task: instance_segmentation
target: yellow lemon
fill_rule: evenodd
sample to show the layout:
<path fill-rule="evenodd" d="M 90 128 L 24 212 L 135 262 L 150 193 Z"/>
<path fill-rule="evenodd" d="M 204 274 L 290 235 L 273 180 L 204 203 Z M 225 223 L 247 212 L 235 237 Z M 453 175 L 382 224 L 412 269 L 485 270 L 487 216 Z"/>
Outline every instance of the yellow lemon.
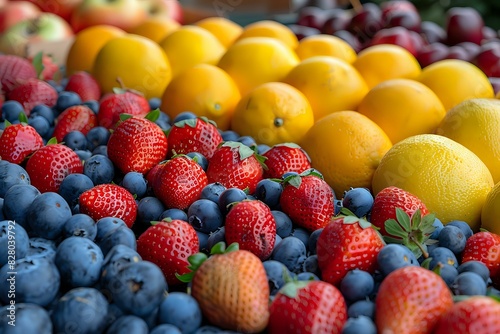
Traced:
<path fill-rule="evenodd" d="M 297 47 L 298 43 L 298 39 L 292 30 L 285 25 L 281 23 L 275 21 L 269 20 L 262 20 L 250 24 L 245 26 L 241 34 L 239 35 L 238 40 L 239 40 L 251 37 L 269 37 L 274 38 L 280 41 L 293 50 Z"/>
<path fill-rule="evenodd" d="M 302 60 L 316 56 L 332 56 L 343 60 L 350 64 L 351 64 L 357 59 L 357 55 L 354 49 L 346 42 L 340 38 L 335 36 L 323 34 L 308 36 L 299 41 L 299 44 L 295 50 L 298 56 Z"/>
<path fill-rule="evenodd" d="M 223 46 L 227 48 L 235 42 L 237 38 L 242 34 L 243 28 L 238 24 L 226 18 L 222 17 L 209 17 L 196 22 L 193 24 L 205 29 L 209 31 L 220 41 Z"/>
<path fill-rule="evenodd" d="M 481 216 L 481 227 L 493 233 L 500 235 L 500 182 L 497 182 L 488 194 L 482 209 Z"/>

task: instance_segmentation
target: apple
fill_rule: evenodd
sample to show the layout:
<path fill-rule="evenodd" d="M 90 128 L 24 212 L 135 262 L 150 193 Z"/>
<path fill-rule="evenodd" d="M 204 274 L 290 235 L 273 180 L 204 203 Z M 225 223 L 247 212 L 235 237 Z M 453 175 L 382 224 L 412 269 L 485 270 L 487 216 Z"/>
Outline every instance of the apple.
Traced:
<path fill-rule="evenodd" d="M 30 2 L 26 1 L 17 1 L 13 2 L 11 1 L 0 7 L 0 33 L 2 33 L 11 26 L 23 20 L 37 17 L 40 15 L 41 11 L 37 6 Z"/>
<path fill-rule="evenodd" d="M 414 39 L 411 34 L 409 30 L 400 26 L 396 26 L 398 27 L 386 28 L 378 31 L 373 37 L 371 41 L 370 45 L 389 44 L 397 45 L 403 47 L 415 56 L 417 55 L 417 49 L 414 43 Z"/>
<path fill-rule="evenodd" d="M 87 27 L 103 24 L 112 25 L 125 30 L 129 30 L 141 23 L 146 19 L 148 15 L 141 0 L 84 0 L 74 9 L 70 22 L 74 31 L 78 32 Z"/>
<path fill-rule="evenodd" d="M 172 19 L 182 24 L 183 20 L 183 13 L 182 8 L 178 0 L 139 0 L 144 7 L 149 17 L 164 17 Z"/>
<path fill-rule="evenodd" d="M 485 43 L 481 46 L 479 51 L 474 60 L 474 63 L 489 77 L 500 77 L 500 42 L 493 41 Z"/>
<path fill-rule="evenodd" d="M 463 42 L 471 42 L 480 45 L 483 38 L 484 21 L 478 11 L 470 7 L 453 7 L 448 10 L 446 20 L 447 41 L 449 45 L 454 45 Z"/>
<path fill-rule="evenodd" d="M 60 16 L 69 22 L 69 20 L 73 11 L 79 3 L 80 3 L 84 0 L 28 0 L 39 7 L 42 11 L 47 12 L 53 13 Z M 15 1 L 20 1 L 18 0 L 12 0 Z"/>
<path fill-rule="evenodd" d="M 0 51 L 9 54 L 15 54 L 23 57 L 25 54 L 27 44 L 43 41 L 58 41 L 73 36 L 73 32 L 69 24 L 62 18 L 56 14 L 42 12 L 38 17 L 21 21 L 7 29 L 0 37 Z"/>

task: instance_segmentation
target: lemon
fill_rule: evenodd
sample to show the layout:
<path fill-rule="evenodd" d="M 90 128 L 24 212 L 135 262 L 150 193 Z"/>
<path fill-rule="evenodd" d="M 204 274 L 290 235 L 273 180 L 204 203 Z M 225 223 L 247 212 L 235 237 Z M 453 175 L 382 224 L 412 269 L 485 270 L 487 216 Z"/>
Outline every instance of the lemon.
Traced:
<path fill-rule="evenodd" d="M 500 182 L 497 182 L 491 190 L 487 196 L 481 213 L 481 228 L 485 229 L 493 233 L 500 235 Z"/>
<path fill-rule="evenodd" d="M 295 50 L 300 59 L 303 60 L 315 56 L 332 56 L 343 60 L 350 64 L 352 64 L 356 59 L 357 55 L 354 49 L 346 42 L 340 38 L 335 36 L 323 34 L 315 35 L 308 36 L 300 40 L 299 44 Z"/>

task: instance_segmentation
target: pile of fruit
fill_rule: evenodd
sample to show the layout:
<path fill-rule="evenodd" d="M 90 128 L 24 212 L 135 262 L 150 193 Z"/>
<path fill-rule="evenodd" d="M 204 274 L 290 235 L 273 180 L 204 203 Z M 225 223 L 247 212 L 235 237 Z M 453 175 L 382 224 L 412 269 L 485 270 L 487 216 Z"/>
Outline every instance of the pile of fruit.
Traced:
<path fill-rule="evenodd" d="M 400 0 L 385 2 L 380 8 L 370 3 L 358 7 L 320 12 L 310 6 L 301 11 L 298 24 L 289 27 L 274 21 L 259 21 L 243 27 L 223 17 L 212 17 L 186 25 L 171 17 L 146 17 L 128 27 L 84 20 L 92 26 L 77 29 L 64 66 L 58 66 L 49 55 L 40 53 L 27 60 L 11 51 L 0 55 L 0 333 L 153 333 L 401 333 L 405 334 L 500 333 L 500 100 L 495 97 L 497 33 L 484 26 L 471 8 L 453 8 L 446 29 L 422 22 L 411 2 Z M 78 21 L 74 9 L 65 24 Z M 92 2 L 83 0 L 76 8 Z"/>

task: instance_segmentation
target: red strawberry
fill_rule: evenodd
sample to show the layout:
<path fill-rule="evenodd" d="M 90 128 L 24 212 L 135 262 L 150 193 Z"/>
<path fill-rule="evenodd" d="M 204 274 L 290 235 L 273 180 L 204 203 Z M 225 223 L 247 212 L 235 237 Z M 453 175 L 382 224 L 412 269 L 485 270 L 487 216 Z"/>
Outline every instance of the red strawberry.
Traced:
<path fill-rule="evenodd" d="M 101 96 L 101 90 L 99 85 L 95 78 L 90 74 L 84 71 L 78 71 L 71 75 L 68 80 L 65 90 L 77 93 L 84 102 L 86 101 L 93 100 L 98 101 Z"/>
<path fill-rule="evenodd" d="M 133 171 L 145 174 L 154 166 L 165 159 L 167 150 L 167 137 L 158 125 L 146 118 L 134 117 L 130 117 L 119 123 L 110 136 L 107 149 L 109 159 L 124 173 Z M 152 118 L 155 115 L 150 114 Z"/>
<path fill-rule="evenodd" d="M 36 130 L 31 126 L 22 123 L 20 124 L 9 125 L 5 128 L 0 136 L 0 155 L 1 159 L 17 164 L 21 164 L 29 155 L 39 149 L 44 145 L 43 140 Z"/>
<path fill-rule="evenodd" d="M 189 267 L 188 257 L 199 251 L 199 242 L 197 233 L 189 223 L 181 220 L 164 220 L 166 221 L 156 222 L 140 235 L 137 241 L 137 250 L 143 260 L 152 262 L 159 266 L 163 272 L 169 285 L 175 285 L 181 283 L 175 274 L 184 274 L 189 272 L 188 265 Z"/>
<path fill-rule="evenodd" d="M 379 333 L 392 333 L 425 334 L 432 333 L 438 321 L 453 305 L 452 294 L 443 279 L 437 274 L 427 269 L 417 266 L 408 266 L 396 270 L 392 272 L 382 281 L 375 300 L 376 306 L 376 323 Z"/>
<path fill-rule="evenodd" d="M 367 271 L 371 273 L 375 271 L 377 263 L 377 255 L 383 247 L 385 243 L 377 232 L 370 223 L 363 219 L 353 216 L 338 216 L 331 221 L 322 231 L 317 242 L 317 249 L 318 263 L 321 270 L 323 280 L 337 286 L 348 272 L 354 268 Z"/>
<path fill-rule="evenodd" d="M 37 78 L 37 73 L 32 63 L 26 59 L 18 56 L 12 55 L 0 55 L 0 90 L 7 94 L 15 87 L 21 83 L 29 79 Z"/>
<path fill-rule="evenodd" d="M 100 184 L 82 193 L 79 198 L 79 206 L 80 212 L 88 215 L 96 221 L 105 217 L 113 217 L 122 219 L 130 229 L 134 223 L 137 213 L 137 204 L 132 194 L 124 188 L 115 184 Z"/>
<path fill-rule="evenodd" d="M 250 251 L 262 260 L 267 259 L 271 254 L 274 247 L 276 236 L 276 222 L 268 206 L 259 200 L 244 200 L 233 205 L 230 210 L 225 219 L 225 237 L 228 244 L 238 243 L 241 249 Z"/>
<path fill-rule="evenodd" d="M 462 257 L 462 263 L 475 260 L 484 263 L 488 268 L 490 272 L 490 276 L 495 284 L 500 287 L 500 236 L 490 232 L 482 231 L 472 235 L 472 236 L 467 239 L 465 248 Z"/>
<path fill-rule="evenodd" d="M 492 298 L 484 296 L 473 296 L 456 303 L 441 317 L 433 334 L 473 334 L 477 333 L 486 334 L 496 334 L 500 333 L 500 303 Z"/>
<path fill-rule="evenodd" d="M 107 128 L 113 128 L 119 120 L 121 114 L 128 114 L 134 116 L 144 117 L 148 114 L 150 110 L 148 101 L 145 97 L 134 92 L 128 91 L 121 93 L 111 93 L 106 95 L 101 98 L 98 115 L 98 124 Z"/>
<path fill-rule="evenodd" d="M 18 85 L 13 89 L 12 89 L 8 95 L 8 99 L 17 101 L 21 103 L 27 116 L 28 116 L 33 108 L 34 107 L 39 104 L 44 104 L 52 108 L 56 103 L 58 97 L 58 93 L 51 85 L 44 81 L 39 79 L 28 79 L 28 80 Z"/>
<path fill-rule="evenodd" d="M 204 171 L 199 164 L 187 156 L 183 155 L 178 155 L 163 163 L 154 180 L 152 186 L 155 194 L 167 208 L 175 208 L 183 210 L 187 208 L 200 197 L 202 189 L 207 185 L 207 177 Z"/>
<path fill-rule="evenodd" d="M 189 119 L 178 122 L 173 125 L 169 131 L 168 136 L 168 158 L 176 154 L 186 154 L 192 152 L 197 152 L 203 154 L 208 160 L 212 157 L 219 144 L 222 142 L 222 138 L 214 123 L 203 117 L 198 118 Z"/>
<path fill-rule="evenodd" d="M 59 115 L 55 121 L 56 124 L 54 130 L 53 136 L 60 142 L 62 141 L 65 135 L 72 131 L 79 131 L 86 135 L 90 129 L 96 126 L 97 118 L 94 112 L 88 107 L 84 105 L 76 105 L 70 107 L 65 110 Z"/>
<path fill-rule="evenodd" d="M 338 289 L 331 284 L 321 281 L 299 281 L 297 282 L 289 282 L 278 292 L 270 306 L 270 314 L 268 330 L 269 334 L 279 334 L 283 333 L 298 334 L 333 333 L 341 333 L 343 327 L 347 319 L 347 306 L 344 298 Z"/>
<path fill-rule="evenodd" d="M 39 59 L 37 54 L 35 57 L 29 57 L 28 60 L 32 62 L 35 62 L 34 67 L 39 71 L 37 77 L 45 81 L 54 79 L 55 74 L 60 71 L 59 67 L 54 61 L 52 57 L 44 54 L 45 55 L 40 55 Z M 41 62 L 37 65 L 36 62 Z"/>
<path fill-rule="evenodd" d="M 334 204 L 335 197 L 332 189 L 320 175 L 312 170 L 309 170 L 301 174 L 290 176 L 283 180 L 284 187 L 280 199 L 280 204 L 283 212 L 287 214 L 294 223 L 311 231 L 322 228 L 329 223 L 334 214 L 335 209 Z"/>
<path fill-rule="evenodd" d="M 389 219 L 396 219 L 396 208 L 400 208 L 411 217 L 416 210 L 419 209 L 422 217 L 428 214 L 429 212 L 424 203 L 416 196 L 400 188 L 393 186 L 382 189 L 375 197 L 373 206 L 371 212 L 371 216 L 370 220 L 373 225 L 379 228 L 382 235 L 387 235 L 385 228 L 385 222 Z"/>
<path fill-rule="evenodd" d="M 264 178 L 281 178 L 286 172 L 294 172 L 301 173 L 311 168 L 310 159 L 302 148 L 296 144 L 292 143 L 276 144 L 263 154 L 266 159 L 267 170 L 264 171 Z"/>
<path fill-rule="evenodd" d="M 31 184 L 37 188 L 41 192 L 57 192 L 61 183 L 66 176 L 73 173 L 83 173 L 83 166 L 81 161 L 77 154 L 68 147 L 62 144 L 53 144 L 49 141 L 47 145 L 37 150 L 28 160 L 26 166 L 26 170 L 30 176 Z"/>
<path fill-rule="evenodd" d="M 249 193 L 254 193 L 258 182 L 262 180 L 264 171 L 263 162 L 264 158 L 247 146 L 241 143 L 237 142 L 228 141 L 219 146 L 210 160 L 207 170 L 208 183 L 213 183 L 218 182 L 224 185 L 226 188 L 235 187 L 243 190 L 248 188 Z"/>

